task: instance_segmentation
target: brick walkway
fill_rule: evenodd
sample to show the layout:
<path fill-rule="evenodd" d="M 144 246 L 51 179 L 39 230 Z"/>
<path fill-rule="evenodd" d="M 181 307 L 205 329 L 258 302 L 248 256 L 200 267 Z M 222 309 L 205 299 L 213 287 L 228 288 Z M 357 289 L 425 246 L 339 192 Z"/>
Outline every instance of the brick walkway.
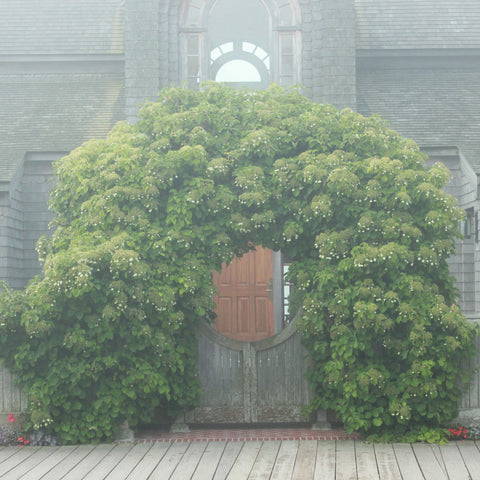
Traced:
<path fill-rule="evenodd" d="M 154 441 L 177 442 L 214 441 L 263 441 L 286 440 L 339 440 L 358 439 L 359 435 L 350 435 L 342 430 L 324 430 L 300 429 L 287 428 L 285 429 L 231 429 L 193 430 L 188 433 L 178 433 L 158 432 L 154 431 L 150 432 L 144 432 L 136 437 L 136 441 Z"/>

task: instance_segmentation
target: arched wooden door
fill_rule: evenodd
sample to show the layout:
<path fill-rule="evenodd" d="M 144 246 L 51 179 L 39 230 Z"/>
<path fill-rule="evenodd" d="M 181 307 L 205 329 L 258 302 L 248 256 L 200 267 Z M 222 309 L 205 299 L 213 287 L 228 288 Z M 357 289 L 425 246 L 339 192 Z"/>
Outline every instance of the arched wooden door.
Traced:
<path fill-rule="evenodd" d="M 213 277 L 218 293 L 215 300 L 217 305 L 216 312 L 217 316 L 215 327 L 217 331 L 227 337 L 242 341 L 258 341 L 272 336 L 275 332 L 273 297 L 273 251 L 262 247 L 258 247 L 240 258 L 236 258 L 228 265 L 223 265 L 221 272 L 214 272 Z"/>

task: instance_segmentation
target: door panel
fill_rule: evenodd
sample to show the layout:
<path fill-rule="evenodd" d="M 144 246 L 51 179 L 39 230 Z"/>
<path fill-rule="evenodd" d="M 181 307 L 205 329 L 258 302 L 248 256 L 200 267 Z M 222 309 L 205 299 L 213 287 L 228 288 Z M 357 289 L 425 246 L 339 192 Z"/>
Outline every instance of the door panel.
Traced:
<path fill-rule="evenodd" d="M 262 247 L 258 247 L 240 258 L 236 258 L 228 265 L 223 265 L 221 272 L 214 272 L 213 277 L 218 293 L 216 300 L 216 310 L 217 318 L 215 327 L 218 332 L 228 337 L 243 341 L 256 341 L 272 336 L 274 332 L 273 306 L 271 296 L 273 269 L 272 251 Z"/>

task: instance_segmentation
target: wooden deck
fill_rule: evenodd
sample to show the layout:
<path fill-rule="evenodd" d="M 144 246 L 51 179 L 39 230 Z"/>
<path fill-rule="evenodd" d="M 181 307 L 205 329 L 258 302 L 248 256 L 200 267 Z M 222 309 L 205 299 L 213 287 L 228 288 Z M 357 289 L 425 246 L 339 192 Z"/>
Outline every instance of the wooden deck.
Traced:
<path fill-rule="evenodd" d="M 454 442 L 444 446 L 433 446 L 422 444 L 368 444 L 352 440 L 342 441 L 283 441 L 221 442 L 159 442 L 89 446 L 33 447 L 0 447 L 0 480 L 7 480 L 127 480 L 294 480 L 480 480 L 480 445 L 470 441 Z"/>

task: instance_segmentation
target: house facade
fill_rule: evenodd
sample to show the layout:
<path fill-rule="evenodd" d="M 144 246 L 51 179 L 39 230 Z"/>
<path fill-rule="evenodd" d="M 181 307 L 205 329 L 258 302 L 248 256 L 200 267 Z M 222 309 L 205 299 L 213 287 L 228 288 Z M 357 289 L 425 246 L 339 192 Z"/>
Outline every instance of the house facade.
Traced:
<path fill-rule="evenodd" d="M 90 138 L 104 137 L 118 120 L 135 122 L 140 104 L 156 98 L 161 87 L 184 84 L 195 89 L 203 81 L 214 80 L 261 89 L 272 82 L 287 86 L 302 85 L 303 92 L 312 100 L 354 110 L 368 116 L 376 113 L 387 119 L 395 130 L 419 143 L 433 162 L 442 161 L 453 173 L 448 189 L 467 213 L 463 228 L 464 235 L 449 263 L 457 282 L 462 310 L 474 322 L 480 318 L 479 178 L 480 170 L 480 1 L 474 0 L 63 0 L 1 0 L 0 5 L 0 279 L 19 289 L 40 271 L 34 244 L 40 235 L 47 233 L 51 214 L 48 209 L 48 195 L 55 181 L 51 163 Z M 25 399 L 12 386 L 12 379 L 6 371 L 0 371 L 0 413 L 20 410 Z M 480 380 L 477 374 L 461 405 L 465 415 L 480 415 Z M 272 269 L 282 269 L 274 256 Z"/>

